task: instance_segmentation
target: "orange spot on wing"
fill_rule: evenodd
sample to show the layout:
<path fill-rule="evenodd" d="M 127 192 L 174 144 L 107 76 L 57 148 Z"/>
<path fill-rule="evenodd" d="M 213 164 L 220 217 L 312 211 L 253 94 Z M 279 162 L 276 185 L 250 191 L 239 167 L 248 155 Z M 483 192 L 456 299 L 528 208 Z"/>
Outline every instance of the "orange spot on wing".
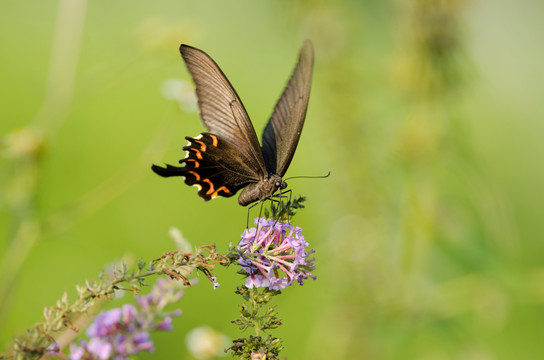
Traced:
<path fill-rule="evenodd" d="M 185 161 L 189 161 L 194 162 L 194 167 L 197 168 L 199 167 L 199 162 L 194 159 L 185 159 Z"/>
<path fill-rule="evenodd" d="M 195 139 L 194 142 L 196 142 L 200 144 L 201 146 L 200 151 L 201 151 L 205 152 L 206 150 L 206 146 L 204 142 L 200 141 Z"/>
<path fill-rule="evenodd" d="M 215 147 L 217 147 L 218 141 L 217 137 L 214 135 L 209 134 L 209 135 L 212 139 L 212 145 Z"/>
<path fill-rule="evenodd" d="M 202 182 L 205 182 L 209 184 L 210 185 L 210 189 L 206 192 L 206 195 L 209 195 L 213 193 L 214 191 L 214 186 L 212 182 L 208 179 L 203 179 Z"/>
<path fill-rule="evenodd" d="M 221 186 L 219 189 L 214 192 L 213 193 L 211 196 L 213 198 L 217 197 L 218 196 L 219 196 L 218 192 L 221 191 L 226 192 L 224 193 L 229 194 L 231 193 L 229 189 L 224 186 Z"/>
<path fill-rule="evenodd" d="M 197 173 L 193 171 L 189 171 L 187 172 L 195 176 L 196 180 L 196 181 L 200 181 L 200 175 Z"/>
<path fill-rule="evenodd" d="M 202 159 L 202 156 L 200 151 L 196 149 L 192 148 L 188 149 L 191 150 L 195 152 L 196 153 L 196 157 L 199 159 Z"/>

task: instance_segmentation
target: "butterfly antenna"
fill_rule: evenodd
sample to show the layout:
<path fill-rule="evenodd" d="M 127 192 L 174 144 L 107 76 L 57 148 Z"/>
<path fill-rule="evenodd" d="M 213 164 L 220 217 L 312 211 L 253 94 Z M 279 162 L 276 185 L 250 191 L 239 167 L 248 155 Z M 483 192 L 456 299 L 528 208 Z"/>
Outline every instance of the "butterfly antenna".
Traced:
<path fill-rule="evenodd" d="M 326 178 L 330 176 L 331 172 L 329 171 L 326 175 L 316 176 L 296 176 L 285 179 L 283 180 L 286 181 L 291 179 L 302 178 L 313 178 L 311 179 L 320 178 Z"/>

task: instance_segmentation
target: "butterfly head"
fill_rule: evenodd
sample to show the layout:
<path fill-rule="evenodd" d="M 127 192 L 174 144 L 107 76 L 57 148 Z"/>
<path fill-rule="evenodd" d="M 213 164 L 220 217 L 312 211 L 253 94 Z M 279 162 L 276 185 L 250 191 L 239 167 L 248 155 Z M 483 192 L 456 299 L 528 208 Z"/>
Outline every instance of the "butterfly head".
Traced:
<path fill-rule="evenodd" d="M 279 189 L 284 189 L 287 187 L 287 183 L 278 175 L 276 174 L 272 174 L 274 175 L 271 175 L 268 181 L 273 184 L 274 188 L 274 192 Z"/>

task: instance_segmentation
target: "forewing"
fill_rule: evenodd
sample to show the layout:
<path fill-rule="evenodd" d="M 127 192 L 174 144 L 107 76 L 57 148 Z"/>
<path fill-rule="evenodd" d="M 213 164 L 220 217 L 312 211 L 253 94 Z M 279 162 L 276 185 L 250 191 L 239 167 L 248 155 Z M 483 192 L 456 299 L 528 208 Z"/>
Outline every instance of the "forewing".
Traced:
<path fill-rule="evenodd" d="M 306 40 L 300 52 L 297 64 L 290 78 L 288 83 L 276 105 L 269 121 L 263 133 L 263 151 L 266 165 L 268 172 L 276 173 L 283 177 L 290 164 L 297 146 L 303 126 L 307 109 L 311 86 L 313 67 L 313 59 L 314 57 L 313 46 L 310 40 Z"/>
<path fill-rule="evenodd" d="M 248 115 L 239 97 L 227 78 L 214 60 L 201 50 L 182 44 L 180 48 L 180 52 L 195 83 L 201 119 L 208 128 L 211 134 L 215 134 L 238 150 L 242 158 L 253 170 L 257 174 L 262 175 L 266 174 L 266 168 L 256 133 Z"/>

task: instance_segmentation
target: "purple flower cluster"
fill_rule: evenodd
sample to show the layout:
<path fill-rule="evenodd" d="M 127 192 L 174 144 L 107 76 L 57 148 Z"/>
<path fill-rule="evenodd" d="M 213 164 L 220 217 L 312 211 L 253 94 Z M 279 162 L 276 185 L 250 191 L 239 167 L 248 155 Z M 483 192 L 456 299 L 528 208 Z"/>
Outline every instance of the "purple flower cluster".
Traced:
<path fill-rule="evenodd" d="M 71 343 L 69 360 L 78 360 L 97 359 L 104 360 L 109 359 L 122 360 L 127 359 L 131 356 L 143 351 L 154 352 L 154 344 L 150 337 L 149 331 L 156 330 L 163 331 L 172 330 L 172 317 L 182 315 L 180 310 L 166 312 L 162 310 L 169 304 L 177 301 L 182 297 L 182 292 L 175 289 L 176 284 L 173 280 L 159 279 L 148 295 L 135 297 L 139 310 L 135 306 L 128 304 L 123 305 L 122 307 L 103 312 L 96 316 L 93 323 L 87 328 L 86 335 L 90 337 L 88 341 L 81 340 L 79 344 Z"/>
<path fill-rule="evenodd" d="M 279 290 L 292 285 L 296 279 L 302 285 L 305 278 L 317 278 L 309 272 L 315 269 L 314 259 L 308 259 L 309 255 L 315 252 L 314 250 L 306 252 L 305 248 L 309 245 L 305 240 L 300 227 L 295 227 L 289 224 L 262 218 L 255 218 L 256 227 L 245 230 L 238 245 L 240 252 L 239 263 L 248 275 L 245 286 L 249 288 L 258 287 L 266 287 L 273 290 Z"/>

